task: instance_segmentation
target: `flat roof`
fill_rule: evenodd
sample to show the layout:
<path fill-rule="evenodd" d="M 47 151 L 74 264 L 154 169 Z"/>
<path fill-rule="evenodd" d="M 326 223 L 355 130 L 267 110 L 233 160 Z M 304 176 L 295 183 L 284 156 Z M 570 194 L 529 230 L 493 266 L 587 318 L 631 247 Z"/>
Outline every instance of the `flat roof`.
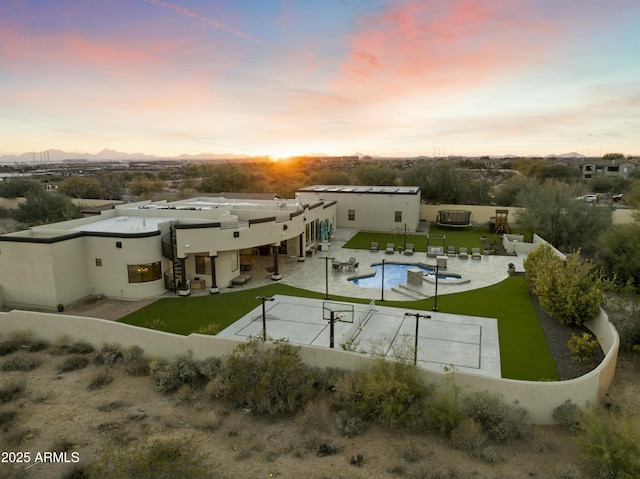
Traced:
<path fill-rule="evenodd" d="M 156 217 L 134 216 L 114 216 L 116 217 L 106 218 L 99 217 L 97 221 L 77 226 L 69 229 L 69 231 L 101 232 L 122 233 L 142 233 L 156 231 L 159 229 L 158 224 L 177 220 L 177 218 Z"/>
<path fill-rule="evenodd" d="M 419 194 L 420 188 L 416 186 L 376 186 L 354 185 L 314 185 L 295 190 L 298 192 L 332 193 L 366 194 L 407 194 L 412 195 Z"/>

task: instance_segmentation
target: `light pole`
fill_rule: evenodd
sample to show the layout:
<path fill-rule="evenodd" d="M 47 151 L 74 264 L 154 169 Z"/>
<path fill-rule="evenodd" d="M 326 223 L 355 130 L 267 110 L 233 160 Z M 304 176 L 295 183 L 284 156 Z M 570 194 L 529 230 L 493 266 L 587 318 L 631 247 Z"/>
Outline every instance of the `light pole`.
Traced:
<path fill-rule="evenodd" d="M 329 276 L 329 267 L 328 269 L 329 260 L 333 260 L 336 258 L 330 257 L 324 257 L 325 263 L 325 300 L 329 300 L 329 284 L 328 280 Z"/>
<path fill-rule="evenodd" d="M 434 305 L 432 309 L 433 311 L 437 312 L 438 310 L 437 302 L 438 294 L 438 281 L 439 271 L 439 267 L 436 263 L 435 268 L 435 288 Z"/>
<path fill-rule="evenodd" d="M 262 302 L 262 313 L 263 331 L 262 329 L 263 342 L 266 342 L 267 338 L 266 325 L 266 309 L 265 305 L 266 301 L 274 301 L 274 299 L 272 296 L 271 298 L 262 296 L 258 296 L 254 299 L 259 300 Z"/>
<path fill-rule="evenodd" d="M 384 279 L 385 265 L 385 261 L 383 258 L 382 260 L 381 281 L 381 301 L 384 301 Z"/>
<path fill-rule="evenodd" d="M 404 315 L 405 317 L 410 316 L 415 316 L 416 320 L 415 342 L 414 345 L 414 366 L 418 365 L 417 364 L 418 341 L 419 325 L 419 318 L 431 319 L 431 316 L 418 313 L 405 313 Z"/>

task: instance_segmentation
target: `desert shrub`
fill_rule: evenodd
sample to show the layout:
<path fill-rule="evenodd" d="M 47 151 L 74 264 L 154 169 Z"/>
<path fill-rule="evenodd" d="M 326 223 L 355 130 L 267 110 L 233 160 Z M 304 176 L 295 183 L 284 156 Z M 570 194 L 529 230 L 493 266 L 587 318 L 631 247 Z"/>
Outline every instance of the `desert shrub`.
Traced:
<path fill-rule="evenodd" d="M 62 363 L 59 368 L 59 372 L 69 372 L 77 370 L 82 369 L 88 366 L 90 361 L 86 357 L 80 356 L 73 356 L 66 359 Z"/>
<path fill-rule="evenodd" d="M 155 389 L 164 394 L 169 394 L 175 392 L 183 385 L 196 386 L 202 379 L 195 362 L 189 357 L 185 356 L 178 356 L 165 365 L 152 372 L 156 380 Z"/>
<path fill-rule="evenodd" d="M 525 434 L 527 411 L 516 404 L 505 404 L 500 395 L 486 391 L 473 393 L 466 397 L 464 403 L 467 414 L 472 418 L 481 426 L 482 430 L 492 440 L 503 443 L 514 441 L 522 438 Z"/>
<path fill-rule="evenodd" d="M 632 351 L 640 346 L 640 296 L 637 292 L 636 283 L 630 280 L 619 294 L 609 294 L 606 299 L 606 309 L 619 334 L 621 348 L 627 351 Z"/>
<path fill-rule="evenodd" d="M 248 408 L 258 414 L 274 415 L 296 411 L 304 407 L 312 392 L 311 376 L 308 369 L 302 362 L 299 356 L 299 349 L 285 342 L 280 342 L 274 345 L 253 341 L 237 347 L 230 355 L 223 359 L 219 375 L 211 382 L 216 386 L 211 389 L 214 395 L 225 399 L 235 406 Z"/>
<path fill-rule="evenodd" d="M 130 376 L 144 376 L 150 373 L 147 359 L 143 356 L 144 350 L 140 347 L 135 345 L 128 348 L 124 351 L 122 360 L 124 364 L 125 370 Z"/>
<path fill-rule="evenodd" d="M 342 435 L 348 438 L 356 436 L 364 432 L 367 428 L 367 421 L 360 415 L 354 415 L 345 410 L 337 411 L 336 420 L 336 426 Z"/>
<path fill-rule="evenodd" d="M 103 479 L 214 479 L 220 477 L 218 472 L 205 461 L 205 456 L 199 453 L 195 445 L 190 441 L 164 441 L 146 442 L 127 447 L 110 447 L 105 449 L 106 452 L 86 469 L 90 478 Z"/>
<path fill-rule="evenodd" d="M 99 373 L 94 376 L 87 387 L 87 391 L 92 391 L 96 389 L 101 389 L 107 386 L 112 382 L 113 378 L 105 373 Z"/>
<path fill-rule="evenodd" d="M 220 325 L 216 323 L 211 323 L 207 325 L 200 328 L 197 332 L 198 334 L 207 335 L 217 335 L 220 330 Z"/>
<path fill-rule="evenodd" d="M 33 370 L 37 368 L 42 364 L 41 360 L 22 354 L 18 354 L 8 359 L 2 364 L 1 369 L 4 371 L 29 371 Z"/>
<path fill-rule="evenodd" d="M 70 354 L 89 354 L 95 351 L 94 347 L 90 343 L 83 341 L 78 341 L 68 346 L 67 352 Z"/>
<path fill-rule="evenodd" d="M 117 363 L 123 359 L 123 355 L 118 345 L 108 344 L 104 344 L 100 350 L 96 354 L 94 358 L 94 363 L 98 365 L 113 365 Z"/>
<path fill-rule="evenodd" d="M 15 419 L 16 419 L 17 415 L 16 411 L 9 410 L 11 411 L 0 411 L 0 430 L 7 431 Z"/>
<path fill-rule="evenodd" d="M 568 342 L 568 346 L 572 359 L 581 363 L 588 363 L 593 362 L 593 358 L 600 347 L 600 340 L 596 339 L 589 333 L 583 332 L 582 336 L 577 336 L 573 333 L 571 338 Z"/>
<path fill-rule="evenodd" d="M 487 439 L 486 435 L 482 430 L 482 426 L 472 418 L 468 417 L 461 420 L 451 432 L 451 443 L 454 448 L 463 450 L 469 452 L 478 450 L 483 446 Z"/>
<path fill-rule="evenodd" d="M 25 383 L 20 381 L 10 381 L 3 383 L 0 387 L 0 403 L 7 403 L 20 396 L 24 392 L 25 388 Z"/>
<path fill-rule="evenodd" d="M 584 420 L 584 433 L 577 437 L 585 460 L 597 477 L 602 479 L 633 478 L 640 477 L 640 416 L 625 413 L 619 415 L 609 412 L 594 409 L 585 413 Z"/>
<path fill-rule="evenodd" d="M 460 388 L 455 383 L 452 376 L 448 376 L 446 380 L 436 389 L 433 399 L 429 402 L 428 410 L 429 420 L 429 427 L 441 433 L 448 434 L 452 432 L 463 417 L 461 406 Z"/>
<path fill-rule="evenodd" d="M 432 392 L 420 383 L 415 373 L 415 368 L 407 364 L 379 359 L 371 367 L 346 374 L 336 382 L 336 408 L 346 414 L 346 417 L 360 417 L 363 421 L 374 420 L 381 424 L 391 426 L 415 426 L 419 427 L 427 423 L 427 414 L 424 400 Z"/>
<path fill-rule="evenodd" d="M 110 412 L 131 406 L 127 403 L 122 401 L 112 401 L 101 405 L 97 407 L 98 410 L 102 412 Z"/>
<path fill-rule="evenodd" d="M 584 414 L 583 410 L 569 399 L 562 404 L 553 409 L 552 418 L 571 433 L 576 433 L 582 431 L 583 427 L 582 423 L 584 418 Z"/>
<path fill-rule="evenodd" d="M 4 339 L 5 340 L 0 341 L 0 356 L 5 356 L 19 350 L 21 351 L 34 352 L 40 351 L 45 349 L 48 347 L 48 343 L 43 340 L 36 339 L 31 332 L 27 331 L 13 332 Z"/>
<path fill-rule="evenodd" d="M 197 366 L 199 373 L 203 376 L 208 380 L 210 380 L 217 376 L 220 370 L 222 362 L 222 359 L 217 357 L 209 357 L 202 361 L 197 362 L 196 366 Z"/>

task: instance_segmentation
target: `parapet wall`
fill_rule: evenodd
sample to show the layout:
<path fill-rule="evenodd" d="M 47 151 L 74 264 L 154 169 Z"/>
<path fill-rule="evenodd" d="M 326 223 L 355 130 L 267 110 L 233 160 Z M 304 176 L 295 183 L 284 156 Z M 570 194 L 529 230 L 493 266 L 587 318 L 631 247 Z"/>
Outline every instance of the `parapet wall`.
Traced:
<path fill-rule="evenodd" d="M 75 341 L 86 341 L 99 348 L 105 343 L 116 344 L 124 348 L 136 345 L 141 347 L 147 356 L 168 360 L 189 353 L 197 360 L 229 354 L 241 341 L 196 334 L 182 336 L 100 319 L 56 314 L 14 310 L 7 313 L 0 313 L 0 334 L 4 336 L 20 331 L 32 331 L 39 338 L 53 342 L 65 337 Z M 553 424 L 552 410 L 568 399 L 581 406 L 598 401 L 606 391 L 613 380 L 619 345 L 618 335 L 604 311 L 600 310 L 599 314 L 587 325 L 601 341 L 605 357 L 602 363 L 587 375 L 569 381 L 549 382 L 522 381 L 489 377 L 457 371 L 447 372 L 418 370 L 425 384 L 440 384 L 453 373 L 457 385 L 465 392 L 482 391 L 487 390 L 501 394 L 507 403 L 517 402 L 528 411 L 530 422 L 536 424 Z M 373 359 L 362 354 L 335 349 L 306 346 L 300 346 L 300 356 L 306 365 L 321 368 L 329 367 L 353 370 L 371 363 Z"/>

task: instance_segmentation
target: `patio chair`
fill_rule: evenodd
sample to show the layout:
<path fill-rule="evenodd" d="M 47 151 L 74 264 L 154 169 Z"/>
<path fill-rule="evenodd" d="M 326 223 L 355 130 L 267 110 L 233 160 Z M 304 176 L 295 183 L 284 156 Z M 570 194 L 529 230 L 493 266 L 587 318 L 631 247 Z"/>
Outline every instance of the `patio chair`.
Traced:
<path fill-rule="evenodd" d="M 456 247 L 451 245 L 447 247 L 447 255 L 450 256 L 455 256 L 456 254 Z"/>
<path fill-rule="evenodd" d="M 459 249 L 458 258 L 461 259 L 468 259 L 468 252 L 466 247 L 460 247 Z"/>
<path fill-rule="evenodd" d="M 339 272 L 342 270 L 342 266 L 341 262 L 336 260 L 337 259 L 332 259 L 332 270 L 335 272 Z"/>
<path fill-rule="evenodd" d="M 414 251 L 414 244 L 409 243 L 408 242 L 404 251 L 404 255 L 413 255 Z"/>
<path fill-rule="evenodd" d="M 351 271 L 355 271 L 358 267 L 359 263 L 357 262 L 355 257 L 350 257 L 348 263 L 348 270 Z"/>
<path fill-rule="evenodd" d="M 479 248 L 472 248 L 472 259 L 476 260 L 480 260 L 482 259 L 482 255 Z"/>
<path fill-rule="evenodd" d="M 394 254 L 395 250 L 395 244 L 393 243 L 387 243 L 385 251 L 385 254 Z"/>
<path fill-rule="evenodd" d="M 371 242 L 370 247 L 370 251 L 373 252 L 377 252 L 378 250 L 378 242 Z"/>

